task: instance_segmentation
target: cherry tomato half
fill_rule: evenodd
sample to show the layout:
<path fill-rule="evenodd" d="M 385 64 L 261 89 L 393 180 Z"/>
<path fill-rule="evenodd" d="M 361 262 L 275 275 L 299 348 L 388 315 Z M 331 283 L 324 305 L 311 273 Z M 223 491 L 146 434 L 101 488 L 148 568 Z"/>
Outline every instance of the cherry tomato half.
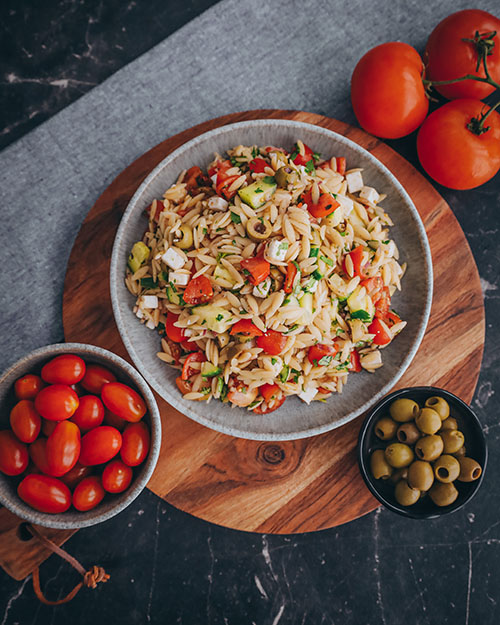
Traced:
<path fill-rule="evenodd" d="M 48 463 L 46 450 L 47 438 L 43 437 L 40 437 L 29 446 L 29 455 L 34 465 L 43 473 L 48 475 L 50 471 Z"/>
<path fill-rule="evenodd" d="M 30 474 L 25 477 L 19 485 L 17 491 L 20 498 L 30 506 L 42 512 L 56 514 L 65 512 L 71 506 L 71 494 L 69 488 L 57 478 L 45 475 L 37 474 Z"/>
<path fill-rule="evenodd" d="M 429 104 L 424 88 L 421 76 L 423 69 L 423 63 L 416 50 L 407 44 L 399 42 L 389 42 L 377 46 L 365 54 L 355 67 L 351 81 L 351 98 L 354 111 L 361 126 L 370 133 L 376 136 L 386 138 L 397 138 L 405 136 L 416 130 L 426 117 Z"/>
<path fill-rule="evenodd" d="M 120 454 L 123 462 L 129 466 L 137 466 L 145 460 L 148 454 L 150 446 L 150 433 L 147 424 L 143 422 L 127 425 L 123 433 L 123 441 Z"/>
<path fill-rule="evenodd" d="M 375 317 L 371 324 L 368 327 L 368 332 L 374 335 L 373 343 L 377 345 L 385 345 L 391 342 L 391 337 L 384 327 L 383 322 L 379 318 Z"/>
<path fill-rule="evenodd" d="M 133 471 L 131 467 L 127 465 L 122 461 L 117 459 L 112 461 L 106 465 L 102 474 L 102 485 L 107 492 L 114 493 L 118 493 L 122 492 L 128 488 L 132 480 L 133 475 Z"/>
<path fill-rule="evenodd" d="M 166 319 L 165 326 L 165 331 L 169 339 L 177 343 L 184 341 L 186 337 L 185 330 L 174 325 L 174 323 L 178 321 L 179 315 L 174 314 L 169 312 Z"/>
<path fill-rule="evenodd" d="M 66 473 L 60 478 L 62 482 L 66 484 L 70 489 L 74 489 L 77 484 L 92 473 L 92 467 L 88 466 L 84 466 L 77 462 L 71 470 Z"/>
<path fill-rule="evenodd" d="M 105 495 L 105 491 L 98 476 L 88 476 L 78 483 L 73 493 L 72 504 L 78 510 L 84 512 L 92 509 L 98 505 L 101 502 Z"/>
<path fill-rule="evenodd" d="M 135 390 L 124 384 L 117 382 L 111 382 L 103 387 L 101 395 L 104 404 L 110 411 L 129 422 L 137 422 L 145 415 L 147 408 L 143 399 Z"/>
<path fill-rule="evenodd" d="M 308 358 L 311 364 L 318 366 L 328 366 L 331 362 L 333 358 L 336 354 L 339 349 L 335 343 L 331 345 L 322 344 L 318 344 L 310 347 L 308 351 Z"/>
<path fill-rule="evenodd" d="M 0 431 L 0 471 L 7 475 L 12 476 L 18 475 L 24 472 L 28 466 L 29 458 L 28 451 L 26 445 L 19 441 L 11 430 Z"/>
<path fill-rule="evenodd" d="M 77 425 L 69 421 L 61 421 L 57 425 L 53 432 L 48 438 L 46 446 L 47 461 L 49 469 L 49 474 L 56 477 L 62 476 L 74 467 L 80 455 L 81 443 L 81 436 L 80 431 Z"/>
<path fill-rule="evenodd" d="M 243 259 L 240 264 L 245 274 L 245 271 L 249 282 L 254 285 L 258 285 L 262 282 L 269 276 L 271 267 L 268 261 L 261 257 L 255 257 L 253 258 Z"/>
<path fill-rule="evenodd" d="M 53 384 L 42 389 L 35 399 L 35 407 L 42 417 L 49 420 L 60 421 L 70 418 L 74 413 L 78 407 L 79 403 L 79 398 L 73 389 L 66 385 L 58 384 Z"/>
<path fill-rule="evenodd" d="M 103 386 L 108 383 L 117 381 L 115 375 L 108 369 L 100 365 L 94 364 L 87 365 L 85 375 L 81 381 L 81 385 L 84 389 L 93 394 L 100 395 Z"/>
<path fill-rule="evenodd" d="M 213 288 L 209 279 L 205 275 L 201 275 L 190 280 L 183 294 L 183 298 L 186 304 L 191 305 L 199 305 L 208 302 L 213 296 Z"/>
<path fill-rule="evenodd" d="M 14 389 L 16 397 L 21 400 L 23 399 L 34 400 L 37 395 L 44 386 L 42 379 L 38 376 L 33 374 L 27 374 L 16 381 L 14 385 Z"/>
<path fill-rule="evenodd" d="M 282 406 L 286 399 L 286 395 L 282 395 L 282 396 L 274 400 L 270 405 L 266 402 L 262 402 L 259 406 L 256 406 L 253 410 L 254 413 L 259 414 L 268 414 L 275 411 Z"/>
<path fill-rule="evenodd" d="M 70 420 L 77 425 L 83 433 L 84 432 L 98 426 L 103 422 L 105 409 L 101 400 L 94 395 L 85 395 L 79 398 L 79 406 Z"/>
<path fill-rule="evenodd" d="M 81 357 L 71 354 L 63 354 L 54 358 L 44 365 L 41 372 L 41 376 L 44 381 L 51 384 L 58 384 L 71 385 L 80 382 L 85 374 L 85 363 Z"/>
<path fill-rule="evenodd" d="M 27 443 L 31 443 L 38 437 L 41 427 L 41 418 L 35 408 L 34 402 L 30 400 L 21 400 L 15 405 L 10 414 L 10 424 L 14 433 L 20 441 Z"/>
<path fill-rule="evenodd" d="M 107 462 L 119 452 L 122 445 L 122 436 L 118 430 L 110 426 L 98 426 L 85 434 L 81 440 L 81 451 L 79 459 L 80 464 L 87 466 L 91 466 Z"/>
<path fill-rule="evenodd" d="M 256 345 L 269 355 L 279 355 L 283 350 L 287 342 L 287 337 L 283 334 L 277 331 L 270 329 L 265 332 L 262 336 L 258 336 L 256 340 Z"/>

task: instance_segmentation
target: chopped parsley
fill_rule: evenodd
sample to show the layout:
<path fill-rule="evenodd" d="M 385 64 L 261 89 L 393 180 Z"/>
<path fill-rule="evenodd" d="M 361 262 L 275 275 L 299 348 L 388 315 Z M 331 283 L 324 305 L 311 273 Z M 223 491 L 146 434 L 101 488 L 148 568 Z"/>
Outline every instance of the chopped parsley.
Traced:
<path fill-rule="evenodd" d="M 320 366 L 327 366 L 331 363 L 333 356 L 331 355 L 325 355 L 319 360 L 317 364 Z"/>
<path fill-rule="evenodd" d="M 298 328 L 299 326 L 298 324 L 294 324 L 294 325 L 290 327 L 288 331 L 283 334 L 289 334 Z"/>
<path fill-rule="evenodd" d="M 157 329 L 160 335 L 163 336 L 165 332 L 165 324 L 161 322 L 159 322 L 157 326 Z"/>
<path fill-rule="evenodd" d="M 224 317 L 224 315 L 220 313 L 216 316 L 216 320 L 218 321 L 222 321 Z"/>
<path fill-rule="evenodd" d="M 312 277 L 317 280 L 319 281 L 320 280 L 324 277 L 323 276 L 318 270 L 316 270 L 312 273 Z"/>
<path fill-rule="evenodd" d="M 201 388 L 200 391 L 203 395 L 208 395 L 211 391 L 212 390 L 208 387 L 204 388 Z"/>
<path fill-rule="evenodd" d="M 255 158 L 260 154 L 259 149 L 255 146 L 252 147 L 252 151 L 251 153 L 253 158 Z"/>
<path fill-rule="evenodd" d="M 308 161 L 307 162 L 305 166 L 305 172 L 309 174 L 313 174 L 315 171 L 314 164 L 314 160 L 312 159 Z"/>
<path fill-rule="evenodd" d="M 319 254 L 319 247 L 311 247 L 309 257 L 315 257 L 317 258 Z"/>
<path fill-rule="evenodd" d="M 384 240 L 381 242 L 385 245 L 389 244 L 390 242 L 390 240 Z"/>
<path fill-rule="evenodd" d="M 163 271 L 159 273 L 159 278 L 165 282 L 168 282 L 168 273 L 167 271 Z"/>
<path fill-rule="evenodd" d="M 231 221 L 236 224 L 240 224 L 241 222 L 241 218 L 238 214 L 231 211 Z"/>
<path fill-rule="evenodd" d="M 158 283 L 151 278 L 141 278 L 140 282 L 141 286 L 147 289 L 151 289 L 156 288 L 158 287 Z"/>
<path fill-rule="evenodd" d="M 351 318 L 354 319 L 359 319 L 363 321 L 367 321 L 371 319 L 371 317 L 367 311 L 361 309 L 351 313 Z"/>
<path fill-rule="evenodd" d="M 216 261 L 218 263 L 219 263 L 221 259 L 230 254 L 226 253 L 220 252 L 217 254 Z"/>
<path fill-rule="evenodd" d="M 313 154 L 313 158 L 315 162 L 319 162 L 321 158 L 321 154 L 317 152 L 314 152 Z"/>
<path fill-rule="evenodd" d="M 300 150 L 296 142 L 294 146 L 294 150 L 291 154 L 289 158 L 290 158 L 290 160 L 294 161 L 299 154 L 300 152 Z"/>
<path fill-rule="evenodd" d="M 276 358 L 272 357 L 271 360 L 272 365 L 276 364 L 278 362 Z"/>

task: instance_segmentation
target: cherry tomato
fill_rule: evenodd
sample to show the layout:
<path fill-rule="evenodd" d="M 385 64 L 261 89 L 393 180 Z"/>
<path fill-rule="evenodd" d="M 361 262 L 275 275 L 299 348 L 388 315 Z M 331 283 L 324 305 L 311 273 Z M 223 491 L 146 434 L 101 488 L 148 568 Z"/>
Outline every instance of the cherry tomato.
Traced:
<path fill-rule="evenodd" d="M 180 343 L 186 339 L 185 330 L 174 325 L 178 321 L 179 315 L 174 314 L 169 312 L 166 319 L 165 326 L 165 330 L 168 338 L 176 343 Z"/>
<path fill-rule="evenodd" d="M 346 257 L 349 256 L 352 262 L 353 266 L 353 276 L 358 276 L 363 277 L 362 265 L 363 253 L 363 249 L 364 249 L 362 245 L 359 245 L 356 247 L 344 257 L 342 266 L 344 271 L 348 276 L 350 275 L 347 270 L 346 261 Z"/>
<path fill-rule="evenodd" d="M 74 467 L 80 455 L 81 443 L 81 436 L 79 428 L 75 423 L 66 420 L 58 423 L 52 434 L 48 437 L 46 447 L 47 461 L 49 469 L 49 474 L 58 477 L 62 476 Z"/>
<path fill-rule="evenodd" d="M 75 488 L 72 499 L 73 506 L 78 510 L 84 512 L 95 508 L 103 499 L 105 495 L 105 491 L 98 476 L 89 476 L 80 481 Z"/>
<path fill-rule="evenodd" d="M 350 366 L 349 371 L 354 372 L 360 372 L 362 369 L 360 361 L 359 352 L 355 349 L 351 351 L 350 358 Z"/>
<path fill-rule="evenodd" d="M 71 385 L 80 382 L 85 374 L 85 364 L 82 358 L 78 356 L 70 354 L 64 354 L 54 358 L 44 365 L 41 372 L 41 376 L 44 381 L 51 384 L 58 384 Z"/>
<path fill-rule="evenodd" d="M 254 408 L 253 412 L 257 414 L 268 414 L 276 410 L 283 405 L 286 399 L 286 396 L 282 395 L 280 398 L 273 401 L 272 405 L 267 404 L 269 403 L 264 402 Z"/>
<path fill-rule="evenodd" d="M 107 462 L 119 452 L 122 445 L 122 436 L 118 430 L 110 426 L 98 426 L 85 434 L 81 440 L 81 451 L 79 459 L 80 464 L 87 466 L 91 466 Z"/>
<path fill-rule="evenodd" d="M 246 407 L 250 405 L 257 398 L 258 392 L 257 387 L 251 390 L 245 385 L 238 381 L 232 387 L 229 391 L 227 395 L 228 400 L 233 404 L 240 407 Z"/>
<path fill-rule="evenodd" d="M 375 316 L 381 319 L 385 320 L 390 308 L 391 298 L 390 293 L 388 287 L 383 287 L 376 295 L 371 298 L 375 306 Z"/>
<path fill-rule="evenodd" d="M 304 156 L 298 151 L 298 147 L 295 143 L 295 149 L 298 153 L 292 160 L 295 165 L 301 165 L 305 166 L 312 160 L 314 164 L 314 154 L 312 149 L 304 143 Z"/>
<path fill-rule="evenodd" d="M 494 110 L 487 118 L 485 124 L 489 129 L 481 134 L 476 134 L 468 127 L 484 110 L 488 110 L 487 106 L 479 100 L 466 99 L 451 101 L 434 111 L 425 121 L 418 134 L 417 141 L 418 154 L 421 165 L 430 176 L 441 185 L 454 189 L 470 189 L 479 186 L 492 178 L 500 170 L 500 115 Z"/>
<path fill-rule="evenodd" d="M 271 166 L 270 165 L 265 159 L 258 157 L 254 159 L 249 163 L 249 168 L 251 172 L 258 173 L 265 173 L 266 168 Z"/>
<path fill-rule="evenodd" d="M 339 174 L 344 175 L 346 171 L 346 158 L 344 157 L 336 157 L 336 161 L 337 171 Z"/>
<path fill-rule="evenodd" d="M 216 161 L 208 170 L 208 174 L 211 178 L 215 174 L 217 174 L 217 177 L 223 177 L 226 171 L 232 167 L 231 161 L 227 160 L 221 161 Z"/>
<path fill-rule="evenodd" d="M 262 257 L 255 257 L 242 260 L 240 264 L 245 273 L 246 272 L 249 282 L 254 285 L 257 285 L 264 281 L 270 274 L 270 263 Z"/>
<path fill-rule="evenodd" d="M 149 215 L 150 219 L 151 219 L 157 222 L 161 213 L 165 209 L 164 205 L 163 200 L 155 200 L 144 210 Z"/>
<path fill-rule="evenodd" d="M 116 381 L 115 375 L 108 369 L 100 365 L 94 364 L 87 365 L 85 375 L 81 381 L 81 385 L 84 389 L 93 394 L 100 395 L 103 386 L 107 383 Z"/>
<path fill-rule="evenodd" d="M 474 39 L 477 31 L 481 35 L 486 35 L 496 31 L 496 35 L 491 39 L 495 42 L 486 58 L 489 75 L 497 82 L 500 82 L 500 19 L 484 11 L 472 9 L 460 11 L 448 16 L 437 25 L 429 37 L 424 56 L 426 64 L 426 78 L 430 80 L 441 81 L 459 78 L 467 74 L 474 75 L 484 78 L 485 74 L 483 65 L 476 71 L 478 56 L 478 48 L 476 44 L 463 39 Z M 435 89 L 448 99 L 465 98 L 472 98 L 483 99 L 494 91 L 494 87 L 486 83 L 471 80 L 467 80 L 453 84 L 436 86 Z"/>
<path fill-rule="evenodd" d="M 232 199 L 236 195 L 237 189 L 230 191 L 231 185 L 241 176 L 237 175 L 232 175 L 219 180 L 219 176 L 216 185 L 216 191 L 217 195 L 221 196 L 228 200 Z"/>
<path fill-rule="evenodd" d="M 387 326 L 391 327 L 402 320 L 401 319 L 395 312 L 389 311 L 385 316 L 384 320 Z"/>
<path fill-rule="evenodd" d="M 25 477 L 19 485 L 17 491 L 20 498 L 31 507 L 42 512 L 56 514 L 65 512 L 71 506 L 71 494 L 69 488 L 57 478 L 50 476 L 38 474 L 35 475 L 31 474 Z"/>
<path fill-rule="evenodd" d="M 316 205 L 312 199 L 312 195 L 310 191 L 302 194 L 302 201 L 307 204 L 307 209 L 311 215 L 317 219 L 325 217 L 333 213 L 341 204 L 330 194 L 328 193 L 321 194 Z"/>
<path fill-rule="evenodd" d="M 210 186 L 211 182 L 209 178 L 203 173 L 199 166 L 194 166 L 187 170 L 183 183 L 184 182 L 186 184 L 186 188 L 188 192 L 196 191 L 200 187 L 206 186 Z"/>
<path fill-rule="evenodd" d="M 103 387 L 101 395 L 104 405 L 113 413 L 129 422 L 134 422 L 138 421 L 145 415 L 147 408 L 143 398 L 137 392 L 127 385 L 117 382 L 112 382 Z"/>
<path fill-rule="evenodd" d="M 16 397 L 21 400 L 23 399 L 34 400 L 37 395 L 44 386 L 42 379 L 38 376 L 33 374 L 27 374 L 16 381 L 14 385 L 14 389 Z"/>
<path fill-rule="evenodd" d="M 368 332 L 374 335 L 373 343 L 377 345 L 385 345 L 391 342 L 391 337 L 386 331 L 383 325 L 383 323 L 379 318 L 375 317 L 371 324 L 368 327 Z"/>
<path fill-rule="evenodd" d="M 202 275 L 190 280 L 183 294 L 183 298 L 186 304 L 191 305 L 197 305 L 208 302 L 213 296 L 213 288 L 209 279 L 203 275 Z"/>
<path fill-rule="evenodd" d="M 372 277 L 363 280 L 360 282 L 360 286 L 365 288 L 368 294 L 373 298 L 374 294 L 381 290 L 384 287 L 384 283 L 381 277 Z"/>
<path fill-rule="evenodd" d="M 416 50 L 407 44 L 399 42 L 389 42 L 377 46 L 365 54 L 356 65 L 351 81 L 351 98 L 354 111 L 361 126 L 370 133 L 382 138 L 397 138 L 405 136 L 416 130 L 426 117 L 429 107 L 422 80 L 423 63 Z"/>
<path fill-rule="evenodd" d="M 241 319 L 232 326 L 230 331 L 230 335 L 240 334 L 244 336 L 251 337 L 258 337 L 264 335 L 263 331 L 259 328 L 249 319 Z"/>
<path fill-rule="evenodd" d="M 24 472 L 28 466 L 29 458 L 28 451 L 26 445 L 19 441 L 11 430 L 2 430 L 0 433 L 0 471 L 9 476 L 15 476 Z"/>
<path fill-rule="evenodd" d="M 147 424 L 143 422 L 133 424 L 129 424 L 125 429 L 123 433 L 123 442 L 120 454 L 123 462 L 129 466 L 137 466 L 145 460 L 149 452 L 150 444 L 150 433 Z"/>
<path fill-rule="evenodd" d="M 292 261 L 293 262 L 288 262 L 286 275 L 283 287 L 284 292 L 288 294 L 292 293 L 294 287 L 296 282 L 296 278 L 299 273 L 299 271 L 297 263 Z"/>
<path fill-rule="evenodd" d="M 183 380 L 187 380 L 193 375 L 198 371 L 190 366 L 195 362 L 200 363 L 206 361 L 206 358 L 204 353 L 200 351 L 189 354 L 183 364 L 181 377 Z"/>
<path fill-rule="evenodd" d="M 331 362 L 333 358 L 336 354 L 339 349 L 335 343 L 331 345 L 322 344 L 318 344 L 310 347 L 308 351 L 308 358 L 311 364 L 318 366 L 328 366 Z"/>
<path fill-rule="evenodd" d="M 77 462 L 71 470 L 66 473 L 60 478 L 62 482 L 66 484 L 70 489 L 74 489 L 75 486 L 86 477 L 92 474 L 92 467 L 88 466 L 84 466 Z"/>
<path fill-rule="evenodd" d="M 94 395 L 85 395 L 80 398 L 79 406 L 70 420 L 77 425 L 82 432 L 89 430 L 100 425 L 104 418 L 104 407 L 102 401 Z"/>
<path fill-rule="evenodd" d="M 46 419 L 42 419 L 42 424 L 41 428 L 43 433 L 46 437 L 50 436 L 57 425 L 59 421 L 51 421 Z"/>
<path fill-rule="evenodd" d="M 10 424 L 13 431 L 19 440 L 25 443 L 31 443 L 38 437 L 41 427 L 41 418 L 35 408 L 34 402 L 29 400 L 20 400 L 10 412 Z"/>
<path fill-rule="evenodd" d="M 129 422 L 116 415 L 107 409 L 105 409 L 105 413 L 103 423 L 110 426 L 114 427 L 122 432 L 128 423 Z"/>
<path fill-rule="evenodd" d="M 60 421 L 70 418 L 74 413 L 78 407 L 79 403 L 79 399 L 76 393 L 69 386 L 60 384 L 53 384 L 42 389 L 35 399 L 35 407 L 42 417 L 49 420 Z"/>
<path fill-rule="evenodd" d="M 43 473 L 48 475 L 50 471 L 48 463 L 46 450 L 47 438 L 40 437 L 29 446 L 29 455 L 34 465 Z"/>
<path fill-rule="evenodd" d="M 118 493 L 122 492 L 128 488 L 132 480 L 133 474 L 132 468 L 120 460 L 114 460 L 107 464 L 102 474 L 102 483 L 103 487 L 107 492 L 114 493 Z"/>
<path fill-rule="evenodd" d="M 258 336 L 256 340 L 257 347 L 263 349 L 267 354 L 274 355 L 279 355 L 283 350 L 287 342 L 287 337 L 283 334 L 277 331 L 270 329 L 265 332 L 262 336 Z"/>
<path fill-rule="evenodd" d="M 192 388 L 192 383 L 189 379 L 185 380 L 183 380 L 181 376 L 178 376 L 175 381 L 178 388 L 183 395 L 188 393 L 191 392 Z"/>

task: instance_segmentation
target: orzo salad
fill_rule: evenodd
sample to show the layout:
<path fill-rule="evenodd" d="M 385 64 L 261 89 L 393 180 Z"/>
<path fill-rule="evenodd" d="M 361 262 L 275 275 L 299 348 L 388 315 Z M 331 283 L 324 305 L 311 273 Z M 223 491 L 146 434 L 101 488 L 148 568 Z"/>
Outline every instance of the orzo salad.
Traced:
<path fill-rule="evenodd" d="M 363 183 L 363 171 L 358 168 L 347 169 L 346 158 L 333 156 L 325 160 L 299 139 L 291 152 L 276 147 L 236 146 L 224 157 L 217 154 L 205 173 L 197 165 L 181 173 L 176 183 L 148 207 L 149 225 L 141 241 L 134 244 L 128 262 L 126 285 L 136 298 L 134 313 L 146 327 L 161 334 L 160 360 L 180 370 L 175 383 L 186 400 L 208 400 L 215 398 L 263 415 L 279 408 L 289 396 L 297 396 L 305 402 L 324 401 L 333 393 L 340 393 L 350 373 L 375 372 L 382 364 L 381 349 L 390 343 L 406 324 L 391 307 L 391 297 L 400 285 L 406 266 L 398 264 L 399 252 L 388 231 L 393 222 L 379 203 L 386 197 Z"/>

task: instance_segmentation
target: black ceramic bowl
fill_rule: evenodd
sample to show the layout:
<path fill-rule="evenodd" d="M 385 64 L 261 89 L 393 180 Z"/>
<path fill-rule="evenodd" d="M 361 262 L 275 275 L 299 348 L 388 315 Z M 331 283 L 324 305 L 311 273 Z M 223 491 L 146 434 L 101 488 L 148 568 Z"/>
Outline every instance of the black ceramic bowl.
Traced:
<path fill-rule="evenodd" d="M 421 519 L 433 519 L 456 511 L 464 506 L 475 494 L 481 485 L 487 462 L 487 450 L 485 438 L 479 419 L 469 406 L 453 394 L 445 390 L 430 386 L 428 387 L 415 387 L 398 390 L 384 397 L 368 414 L 361 428 L 358 443 L 358 461 L 361 473 L 368 488 L 379 501 L 390 510 L 408 518 Z M 391 441 L 382 441 L 374 434 L 375 424 L 381 417 L 389 415 L 389 405 L 395 400 L 401 398 L 413 399 L 422 407 L 428 397 L 441 396 L 450 404 L 450 416 L 456 418 L 459 430 L 463 432 L 465 439 L 466 455 L 477 461 L 482 466 L 482 473 L 479 479 L 473 482 L 454 482 L 459 494 L 455 502 L 449 506 L 437 507 L 427 495 L 410 507 L 401 506 L 394 497 L 394 484 L 388 480 L 375 479 L 371 474 L 370 465 L 371 454 L 377 449 L 383 449 L 392 442 L 397 442 L 397 438 Z"/>

